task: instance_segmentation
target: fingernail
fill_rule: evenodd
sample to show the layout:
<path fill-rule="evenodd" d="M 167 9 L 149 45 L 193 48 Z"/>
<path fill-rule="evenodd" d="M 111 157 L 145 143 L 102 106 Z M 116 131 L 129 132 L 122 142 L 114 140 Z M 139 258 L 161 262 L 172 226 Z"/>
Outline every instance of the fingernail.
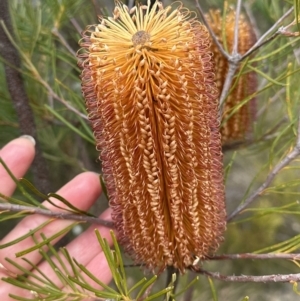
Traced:
<path fill-rule="evenodd" d="M 19 137 L 22 138 L 27 139 L 35 146 L 36 145 L 36 141 L 35 140 L 32 136 L 28 135 L 23 135 Z"/>

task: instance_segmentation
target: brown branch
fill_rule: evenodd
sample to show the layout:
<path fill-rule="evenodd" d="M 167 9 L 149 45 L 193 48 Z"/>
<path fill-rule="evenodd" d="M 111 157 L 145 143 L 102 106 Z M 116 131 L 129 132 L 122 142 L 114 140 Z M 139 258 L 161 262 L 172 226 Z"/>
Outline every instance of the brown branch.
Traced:
<path fill-rule="evenodd" d="M 197 10 L 199 11 L 201 17 L 204 24 L 207 28 L 214 42 L 219 49 L 223 56 L 229 61 L 231 60 L 231 56 L 225 51 L 223 47 L 219 41 L 217 37 L 210 26 L 206 20 L 205 15 L 201 6 L 200 5 L 198 0 L 195 0 Z"/>
<path fill-rule="evenodd" d="M 300 253 L 292 253 L 288 254 L 284 253 L 272 253 L 260 254 L 246 253 L 243 253 L 239 254 L 225 254 L 212 256 L 206 259 L 209 260 L 232 260 L 245 259 L 258 260 L 275 259 L 296 260 L 300 260 Z"/>
<path fill-rule="evenodd" d="M 219 101 L 220 111 L 220 119 L 223 115 L 223 107 L 231 87 L 234 76 L 238 67 L 238 63 L 237 63 L 230 61 L 229 62 L 229 67 L 224 84 L 222 90 Z"/>
<path fill-rule="evenodd" d="M 104 220 L 94 217 L 83 215 L 66 213 L 62 212 L 56 212 L 45 209 L 44 209 L 37 207 L 26 206 L 7 203 L 0 203 L 0 213 L 3 212 L 9 211 L 10 212 L 21 212 L 28 215 L 33 214 L 37 214 L 50 217 L 52 218 L 66 220 L 71 220 L 101 225 L 110 228 L 114 228 L 114 224 L 112 221 L 108 221 Z"/>
<path fill-rule="evenodd" d="M 227 221 L 231 220 L 248 206 L 259 196 L 263 193 L 264 190 L 268 187 L 279 172 L 281 170 L 285 167 L 296 158 L 299 156 L 300 152 L 300 113 L 299 115 L 296 144 L 294 147 L 291 152 L 288 153 L 284 158 L 284 159 L 279 162 L 268 175 L 264 183 L 245 200 L 243 204 L 240 205 L 228 216 Z"/>
<path fill-rule="evenodd" d="M 219 49 L 223 56 L 227 59 L 229 64 L 229 68 L 223 87 L 220 97 L 219 101 L 220 105 L 220 116 L 222 116 L 223 107 L 229 92 L 235 73 L 240 62 L 246 58 L 265 44 L 266 44 L 275 38 L 279 35 L 285 32 L 286 27 L 282 27 L 277 30 L 273 35 L 266 39 L 278 26 L 279 24 L 293 12 L 294 8 L 290 8 L 282 17 L 278 19 L 272 27 L 263 35 L 258 40 L 244 55 L 238 54 L 238 21 L 240 13 L 241 7 L 241 1 L 239 0 L 237 2 L 237 10 L 235 22 L 235 28 L 234 37 L 233 50 L 231 55 L 225 51 L 223 47 L 215 34 L 206 20 L 204 12 L 200 4 L 199 5 L 199 0 L 195 0 L 197 10 L 198 10 L 204 24 L 207 28 L 214 42 Z"/>
<path fill-rule="evenodd" d="M 39 73 L 35 73 L 36 78 L 38 82 L 44 86 L 47 90 L 49 94 L 50 95 L 55 99 L 65 106 L 67 109 L 73 112 L 80 117 L 85 120 L 88 120 L 88 117 L 84 114 L 79 111 L 74 107 L 66 100 L 65 99 L 60 97 L 59 95 L 55 93 L 49 84 L 41 77 Z"/>
<path fill-rule="evenodd" d="M 32 166 L 34 181 L 39 190 L 44 191 L 50 191 L 50 183 L 48 178 L 48 174 L 46 162 L 42 154 L 42 151 L 38 140 L 37 129 L 34 118 L 34 114 L 29 101 L 25 88 L 21 72 L 19 71 L 21 67 L 21 61 L 18 52 L 9 38 L 5 29 L 13 36 L 13 29 L 9 12 L 9 5 L 8 0 L 2 0 L 0 3 L 1 20 L 0 31 L 0 52 L 4 62 L 6 80 L 9 93 L 18 118 L 20 133 L 23 135 L 29 135 L 35 138 L 36 144 L 36 154 Z"/>
<path fill-rule="evenodd" d="M 290 260 L 292 261 L 296 260 L 300 260 L 300 253 L 292 253 L 288 254 L 286 253 L 266 253 L 262 254 L 246 253 L 242 253 L 240 254 L 227 254 L 217 255 L 211 256 L 201 260 L 202 262 L 206 261 L 210 261 L 233 260 L 279 260 L 277 259 L 286 260 Z M 144 265 L 145 264 L 132 263 L 134 264 L 129 264 L 123 265 L 127 268 L 139 267 L 143 267 Z M 193 267 L 191 270 L 194 271 Z"/>
<path fill-rule="evenodd" d="M 219 100 L 220 108 L 220 112 L 219 114 L 221 119 L 224 104 L 227 97 L 235 74 L 239 63 L 241 59 L 241 55 L 238 52 L 238 20 L 241 8 L 241 2 L 242 1 L 238 0 L 237 9 L 238 9 L 235 22 L 236 22 L 235 32 L 234 39 L 233 50 L 232 55 L 226 52 L 219 40 L 206 20 L 205 15 L 201 6 L 198 0 L 195 0 L 197 10 L 198 10 L 204 24 L 207 28 L 214 42 L 222 54 L 227 60 L 229 64 L 229 67 Z"/>
<path fill-rule="evenodd" d="M 233 46 L 232 55 L 233 57 L 237 55 L 239 55 L 238 49 L 239 35 L 239 21 L 241 10 L 241 0 L 237 0 L 236 14 L 235 19 L 234 35 L 234 39 Z"/>
<path fill-rule="evenodd" d="M 202 274 L 221 281 L 230 282 L 256 282 L 260 283 L 275 282 L 300 282 L 300 273 L 294 274 L 276 274 L 270 275 L 256 276 L 248 275 L 234 276 L 236 275 L 231 276 L 223 275 L 219 273 L 204 271 L 206 270 L 199 270 L 198 273 Z"/>
<path fill-rule="evenodd" d="M 70 20 L 72 24 L 79 34 L 81 35 L 81 34 L 83 30 L 75 18 L 71 18 Z"/>
<path fill-rule="evenodd" d="M 278 19 L 270 29 L 264 33 L 252 47 L 241 57 L 241 60 L 244 60 L 246 58 L 261 47 L 263 45 L 269 42 L 279 35 L 280 34 L 280 30 L 283 30 L 284 28 L 276 31 L 276 32 L 267 39 L 265 38 L 268 36 L 277 28 L 280 23 L 282 23 L 284 19 L 285 19 L 294 11 L 294 7 L 291 7 L 282 17 Z"/>

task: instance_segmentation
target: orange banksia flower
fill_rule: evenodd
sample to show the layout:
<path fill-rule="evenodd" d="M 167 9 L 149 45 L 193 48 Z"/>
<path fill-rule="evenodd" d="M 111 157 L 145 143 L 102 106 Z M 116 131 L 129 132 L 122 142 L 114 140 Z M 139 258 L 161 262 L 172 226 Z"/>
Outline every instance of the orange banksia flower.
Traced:
<path fill-rule="evenodd" d="M 255 101 L 252 99 L 240 108 L 235 114 L 231 116 L 221 128 L 222 140 L 223 145 L 236 141 L 243 141 L 247 135 L 251 133 L 253 123 L 255 114 Z M 227 98 L 224 108 L 222 118 L 225 119 L 231 114 L 233 108 L 237 106 L 243 99 L 255 92 L 257 84 L 255 72 L 249 72 L 240 76 L 237 85 Z M 222 17 L 219 10 L 211 10 L 206 17 L 207 21 L 218 38 L 222 45 L 222 30 L 223 22 L 225 25 L 225 32 L 227 48 L 230 54 L 232 50 L 234 38 L 235 18 L 235 11 L 230 11 L 227 13 L 225 23 L 222 21 Z M 244 16 L 240 14 L 239 25 L 238 53 L 242 54 L 246 53 L 255 43 L 255 35 L 251 26 L 246 20 Z M 221 93 L 225 80 L 229 65 L 226 59 L 221 53 L 216 45 L 212 44 L 212 49 L 216 66 L 216 80 L 219 91 Z"/>
<path fill-rule="evenodd" d="M 185 268 L 191 266 L 197 258 L 202 258 L 216 250 L 221 240 L 225 227 L 225 212 L 222 167 L 221 138 L 219 133 L 217 91 L 215 86 L 209 34 L 204 26 L 193 18 L 190 12 L 181 6 L 173 8 L 169 6 L 165 8 L 158 0 L 150 9 L 150 0 L 147 6 L 140 5 L 130 10 L 120 2 L 116 2 L 114 16 L 100 19 L 102 23 L 86 30 L 81 43 L 84 52 L 79 56 L 82 69 L 82 88 L 103 166 L 103 171 L 113 211 L 112 217 L 115 223 L 119 241 L 134 258 L 136 262 L 145 263 L 148 268 L 163 270 L 167 265 L 177 267 L 183 272 Z"/>

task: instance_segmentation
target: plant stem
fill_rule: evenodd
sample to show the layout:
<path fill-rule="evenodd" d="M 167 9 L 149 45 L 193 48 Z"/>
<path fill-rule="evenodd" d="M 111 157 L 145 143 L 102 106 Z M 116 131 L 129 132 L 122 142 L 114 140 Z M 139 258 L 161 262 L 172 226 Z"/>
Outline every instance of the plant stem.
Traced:
<path fill-rule="evenodd" d="M 245 59 L 247 57 L 252 54 L 252 53 L 258 49 L 263 45 L 272 40 L 280 34 L 280 33 L 281 32 L 277 31 L 271 36 L 267 39 L 265 38 L 268 36 L 277 28 L 279 24 L 281 24 L 283 20 L 287 18 L 289 15 L 293 13 L 294 9 L 294 7 L 291 7 L 282 17 L 278 19 L 270 29 L 264 33 L 252 47 L 243 55 L 242 54 L 241 60 Z"/>
<path fill-rule="evenodd" d="M 54 27 L 51 32 L 52 32 L 52 34 L 56 36 L 69 52 L 75 57 L 76 57 L 76 53 L 72 48 L 67 42 L 66 40 L 61 34 L 58 29 L 59 28 Z"/>
<path fill-rule="evenodd" d="M 19 205 L 7 203 L 0 203 L 0 212 L 2 211 L 3 212 L 7 211 L 12 212 L 23 212 L 28 215 L 33 214 L 37 214 L 47 216 L 58 219 L 67 220 L 71 220 L 80 221 L 88 223 L 102 225 L 109 228 L 114 228 L 114 224 L 112 221 L 108 221 L 104 220 L 94 217 L 83 215 L 74 214 L 59 212 L 51 211 L 46 209 L 42 209 L 38 207 L 35 207 Z"/>
<path fill-rule="evenodd" d="M 255 191 L 240 205 L 228 216 L 227 221 L 231 220 L 248 206 L 259 196 L 262 194 L 264 190 L 268 187 L 279 172 L 281 170 L 300 155 L 300 113 L 299 115 L 296 144 L 294 147 L 273 169 L 269 174 L 266 179 L 264 183 Z"/>
<path fill-rule="evenodd" d="M 225 254 L 212 256 L 207 259 L 208 260 L 228 260 L 247 259 L 256 260 L 275 259 L 298 260 L 300 260 L 300 253 L 292 253 L 288 254 L 284 253 L 272 253 L 260 254 L 246 253 L 243 253 L 239 254 Z"/>
<path fill-rule="evenodd" d="M 236 14 L 235 19 L 234 36 L 234 40 L 233 45 L 232 56 L 234 57 L 239 54 L 238 50 L 239 36 L 239 21 L 241 9 L 241 0 L 239 0 L 237 1 Z"/>
<path fill-rule="evenodd" d="M 198 0 L 195 0 L 196 4 L 196 7 L 199 12 L 201 17 L 204 24 L 207 28 L 214 42 L 219 49 L 223 56 L 229 60 L 230 60 L 231 56 L 225 51 L 223 47 L 219 41 L 217 37 L 210 26 L 206 20 L 205 15 L 201 6 Z"/>
<path fill-rule="evenodd" d="M 210 277 L 219 280 L 227 282 L 260 282 L 265 283 L 270 282 L 274 283 L 275 282 L 300 282 L 300 273 L 294 274 L 281 274 L 277 275 L 277 274 L 270 275 L 256 276 L 248 275 L 234 276 L 236 275 L 231 276 L 223 275 L 219 273 L 204 271 L 206 270 L 200 270 L 199 273 Z"/>

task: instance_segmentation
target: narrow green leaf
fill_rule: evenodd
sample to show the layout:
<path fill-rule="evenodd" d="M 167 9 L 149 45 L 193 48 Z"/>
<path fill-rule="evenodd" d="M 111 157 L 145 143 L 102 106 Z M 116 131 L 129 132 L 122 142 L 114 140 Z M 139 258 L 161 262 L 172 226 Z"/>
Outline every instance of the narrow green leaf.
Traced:
<path fill-rule="evenodd" d="M 297 235 L 287 240 L 273 245 L 253 252 L 254 254 L 269 253 L 288 253 L 292 249 L 296 247 L 300 246 L 300 235 Z"/>
<path fill-rule="evenodd" d="M 151 279 L 146 282 L 139 292 L 136 297 L 137 301 L 141 296 L 142 298 L 142 296 L 147 289 L 157 280 L 157 275 L 154 275 Z"/>
<path fill-rule="evenodd" d="M 147 278 L 145 277 L 143 278 L 134 285 L 133 286 L 133 287 L 129 289 L 128 294 L 129 295 L 136 289 L 140 286 L 147 281 Z"/>
<path fill-rule="evenodd" d="M 31 252 L 39 249 L 46 245 L 52 241 L 64 235 L 70 231 L 77 223 L 72 223 L 72 224 L 61 230 L 45 240 L 27 249 L 20 252 L 16 253 L 16 257 L 21 257 Z"/>
<path fill-rule="evenodd" d="M 120 249 L 115 235 L 113 231 L 112 230 L 110 231 L 114 246 L 116 254 L 116 262 L 118 262 L 118 265 L 120 273 L 121 284 L 123 289 L 124 295 L 128 296 L 128 291 L 126 279 L 127 279 L 124 267 L 124 265 Z"/>
<path fill-rule="evenodd" d="M 282 53 L 284 49 L 288 48 L 288 47 L 292 46 L 300 40 L 300 37 L 293 39 L 290 40 L 292 41 L 283 44 L 283 46 L 279 47 L 275 47 L 275 50 L 273 51 L 266 51 L 267 54 L 265 55 L 256 56 L 250 59 L 249 62 L 250 63 L 252 63 L 262 61 L 266 61 L 266 59 L 273 57 L 277 54 L 280 53 Z"/>
<path fill-rule="evenodd" d="M 5 163 L 3 159 L 0 156 L 0 164 L 2 164 L 4 168 L 9 175 L 10 177 L 16 185 L 17 187 L 26 198 L 33 204 L 37 206 L 41 205 L 40 204 L 40 202 L 36 201 L 33 197 L 28 194 L 24 188 L 20 183 L 16 177 L 13 174 Z M 0 22 L 1 24 L 1 20 Z"/>
<path fill-rule="evenodd" d="M 300 31 L 299 21 L 300 17 L 299 10 L 300 12 L 300 0 L 294 0 L 294 9 L 295 7 L 294 12 L 295 18 L 298 31 Z"/>
<path fill-rule="evenodd" d="M 90 271 L 86 269 L 84 265 L 80 264 L 74 259 L 75 264 L 79 267 L 80 271 L 81 270 L 90 278 L 96 283 L 113 294 L 118 295 L 118 294 L 115 290 L 111 288 L 107 285 L 94 276 Z"/>
<path fill-rule="evenodd" d="M 46 221 L 39 226 L 34 229 L 29 231 L 29 232 L 24 235 L 19 237 L 16 239 L 5 244 L 0 245 L 0 249 L 4 249 L 5 248 L 16 244 L 20 242 L 29 237 L 31 237 L 38 231 L 42 229 L 46 226 L 50 224 L 50 223 L 54 221 L 50 219 Z"/>
<path fill-rule="evenodd" d="M 39 281 L 40 281 L 46 285 L 50 284 L 53 288 L 60 289 L 45 273 L 41 271 L 41 270 L 38 266 L 34 264 L 26 258 L 21 258 L 31 266 L 33 270 L 37 271 L 42 277 L 37 276 L 36 273 L 33 275 L 29 274 L 29 276 L 30 276 L 37 279 Z"/>
<path fill-rule="evenodd" d="M 18 219 L 23 218 L 23 217 L 28 215 L 28 212 L 21 212 L 13 213 L 3 212 L 3 210 L 0 214 L 0 222 L 3 222 L 9 220 Z"/>
<path fill-rule="evenodd" d="M 79 271 L 78 267 L 76 266 L 74 261 L 71 257 L 69 253 L 65 247 L 64 248 L 60 248 L 60 250 L 62 254 L 67 260 L 69 264 L 72 269 L 73 274 L 77 279 L 81 279 L 84 283 L 84 279 Z"/>
<path fill-rule="evenodd" d="M 37 189 L 36 188 L 31 182 L 24 178 L 21 178 L 19 181 L 21 184 L 25 186 L 29 189 L 36 195 L 42 198 L 43 199 L 47 198 L 48 197 Z"/>
<path fill-rule="evenodd" d="M 160 291 L 149 296 L 142 300 L 146 301 L 149 301 L 160 297 L 170 292 L 174 289 L 174 286 L 170 286 L 172 287 L 168 287 Z"/>
<path fill-rule="evenodd" d="M 44 106 L 56 117 L 56 118 L 62 122 L 73 131 L 87 141 L 93 144 L 95 143 L 94 139 L 86 135 L 81 131 L 74 126 L 61 115 L 49 106 L 47 105 Z"/>
<path fill-rule="evenodd" d="M 79 292 L 76 285 L 75 285 L 74 281 L 71 280 L 68 274 L 69 273 L 63 273 L 63 271 L 59 269 L 55 269 L 56 274 L 60 276 L 58 277 L 63 281 L 61 281 L 64 285 L 64 287 L 69 287 L 67 288 L 72 289 L 73 292 Z M 74 276 L 73 278 L 75 278 Z"/>
<path fill-rule="evenodd" d="M 81 111 L 86 112 L 86 110 L 84 102 L 81 97 L 78 97 L 77 91 L 75 91 L 70 88 L 57 78 L 55 78 L 55 82 L 58 83 L 59 88 L 63 87 L 62 88 L 73 96 L 72 99 L 78 100 L 77 102 L 76 100 L 76 105 L 79 106 Z M 91 129 L 90 127 L 86 127 L 86 129 L 89 129 L 86 132 L 89 137 L 94 140 L 93 134 Z M 74 68 L 73 62 L 72 61 L 71 65 L 69 59 L 64 59 L 64 61 Z M 82 118 L 79 118 L 79 120 L 84 121 L 85 125 L 86 124 L 86 120 L 85 122 Z M 79 72 L 81 71 L 79 70 L 78 70 Z M 61 92 L 60 94 L 62 94 Z"/>
<path fill-rule="evenodd" d="M 212 294 L 213 300 L 214 301 L 218 301 L 218 297 L 217 292 L 212 279 L 211 278 L 211 277 L 206 278 L 208 279 L 210 286 Z"/>
<path fill-rule="evenodd" d="M 60 209 L 62 209 L 69 212 L 82 214 L 85 215 L 95 217 L 95 216 L 85 211 L 79 209 L 73 205 L 71 203 L 61 196 L 55 193 L 49 193 L 47 196 L 46 200 L 54 206 Z M 57 199 L 67 206 L 69 207 L 67 208 L 65 208 L 61 207 L 54 203 L 49 199 L 51 197 Z M 69 208 L 71 209 L 68 209 Z"/>
<path fill-rule="evenodd" d="M 97 238 L 104 253 L 108 264 L 110 268 L 115 284 L 117 287 L 121 295 L 124 295 L 123 288 L 122 284 L 123 284 L 122 278 L 119 272 L 118 267 L 118 262 L 116 263 L 114 259 L 113 252 L 110 248 L 106 240 L 102 238 L 98 230 L 96 229 L 95 231 Z"/>
<path fill-rule="evenodd" d="M 32 290 L 36 291 L 36 292 L 41 294 L 45 291 L 43 286 L 38 287 L 37 285 L 34 287 L 33 287 L 27 283 L 23 281 L 18 281 L 17 279 L 11 278 L 7 278 L 3 277 L 5 278 L 1 278 L 1 280 L 13 285 L 27 290 Z"/>
<path fill-rule="evenodd" d="M 80 286 L 81 287 L 89 291 L 93 292 L 96 296 L 104 298 L 110 298 L 118 300 L 121 299 L 122 296 L 116 292 L 115 291 L 111 292 L 104 291 L 100 291 L 91 286 L 87 283 L 85 283 L 76 278 L 72 276 L 69 276 L 69 279 Z M 101 286 L 104 288 L 107 288 L 105 287 Z M 107 287 L 109 288 L 108 285 Z"/>
<path fill-rule="evenodd" d="M 66 275 L 67 273 L 68 275 L 69 271 L 66 266 L 64 262 L 61 257 L 62 257 L 60 253 L 59 255 L 58 253 L 51 243 L 48 242 L 47 245 L 49 251 L 52 255 L 52 257 L 56 258 L 57 262 L 58 262 Z M 41 232 L 41 236 L 44 241 L 47 241 L 47 237 L 42 233 Z M 67 256 L 66 258 L 69 264 L 71 264 L 72 260 L 68 260 Z M 41 251 L 44 253 L 44 250 Z M 53 260 L 52 258 L 51 260 Z M 56 265 L 57 267 L 57 264 Z"/>
<path fill-rule="evenodd" d="M 258 74 L 260 75 L 275 85 L 286 87 L 286 84 L 284 83 L 282 83 L 272 78 L 268 75 L 262 71 L 257 68 L 254 67 L 249 64 L 248 67 L 250 69 L 254 71 Z"/>
<path fill-rule="evenodd" d="M 225 168 L 224 171 L 224 182 L 226 183 L 228 176 L 231 170 L 232 166 L 235 161 L 235 158 L 237 153 L 238 152 L 234 151 L 229 162 Z"/>
<path fill-rule="evenodd" d="M 27 276 L 30 276 L 42 282 L 43 284 L 43 279 L 42 279 L 29 270 L 25 268 L 19 264 L 8 258 L 5 258 L 5 260 L 16 268 L 25 275 L 22 275 L 18 276 L 18 280 L 26 280 L 28 284 L 28 281 Z M 40 289 L 43 287 L 40 283 L 38 284 L 33 284 L 35 283 L 31 281 L 31 287 L 35 286 L 35 287 Z"/>
<path fill-rule="evenodd" d="M 65 287 L 67 283 L 62 275 L 62 273 L 57 265 L 52 259 L 50 255 L 51 254 L 46 253 L 43 249 L 39 249 L 39 252 L 47 263 L 51 266 L 52 270 L 54 271 L 58 278 Z"/>
<path fill-rule="evenodd" d="M 249 101 L 263 92 L 267 90 L 273 86 L 274 84 L 271 82 L 270 82 L 258 91 L 246 97 L 237 105 L 229 112 L 228 111 L 228 116 L 222 120 L 221 126 L 225 124 L 237 111 Z M 295 75 L 296 73 L 300 72 L 300 67 L 289 74 L 280 75 L 274 80 L 278 81 L 286 79 L 287 76 Z"/>
<path fill-rule="evenodd" d="M 185 289 L 183 289 L 177 293 L 176 293 L 174 297 L 175 297 L 175 298 L 188 290 L 192 285 L 197 284 L 195 283 L 199 280 L 199 276 L 198 276 L 194 278 L 188 285 L 183 288 Z"/>
<path fill-rule="evenodd" d="M 295 282 L 293 284 L 293 291 L 298 295 L 300 295 L 300 291 L 298 289 L 298 284 L 299 283 Z"/>
<path fill-rule="evenodd" d="M 17 296 L 13 294 L 9 294 L 9 296 L 13 299 L 21 301 L 32 301 L 32 299 L 25 298 L 18 296 Z"/>

